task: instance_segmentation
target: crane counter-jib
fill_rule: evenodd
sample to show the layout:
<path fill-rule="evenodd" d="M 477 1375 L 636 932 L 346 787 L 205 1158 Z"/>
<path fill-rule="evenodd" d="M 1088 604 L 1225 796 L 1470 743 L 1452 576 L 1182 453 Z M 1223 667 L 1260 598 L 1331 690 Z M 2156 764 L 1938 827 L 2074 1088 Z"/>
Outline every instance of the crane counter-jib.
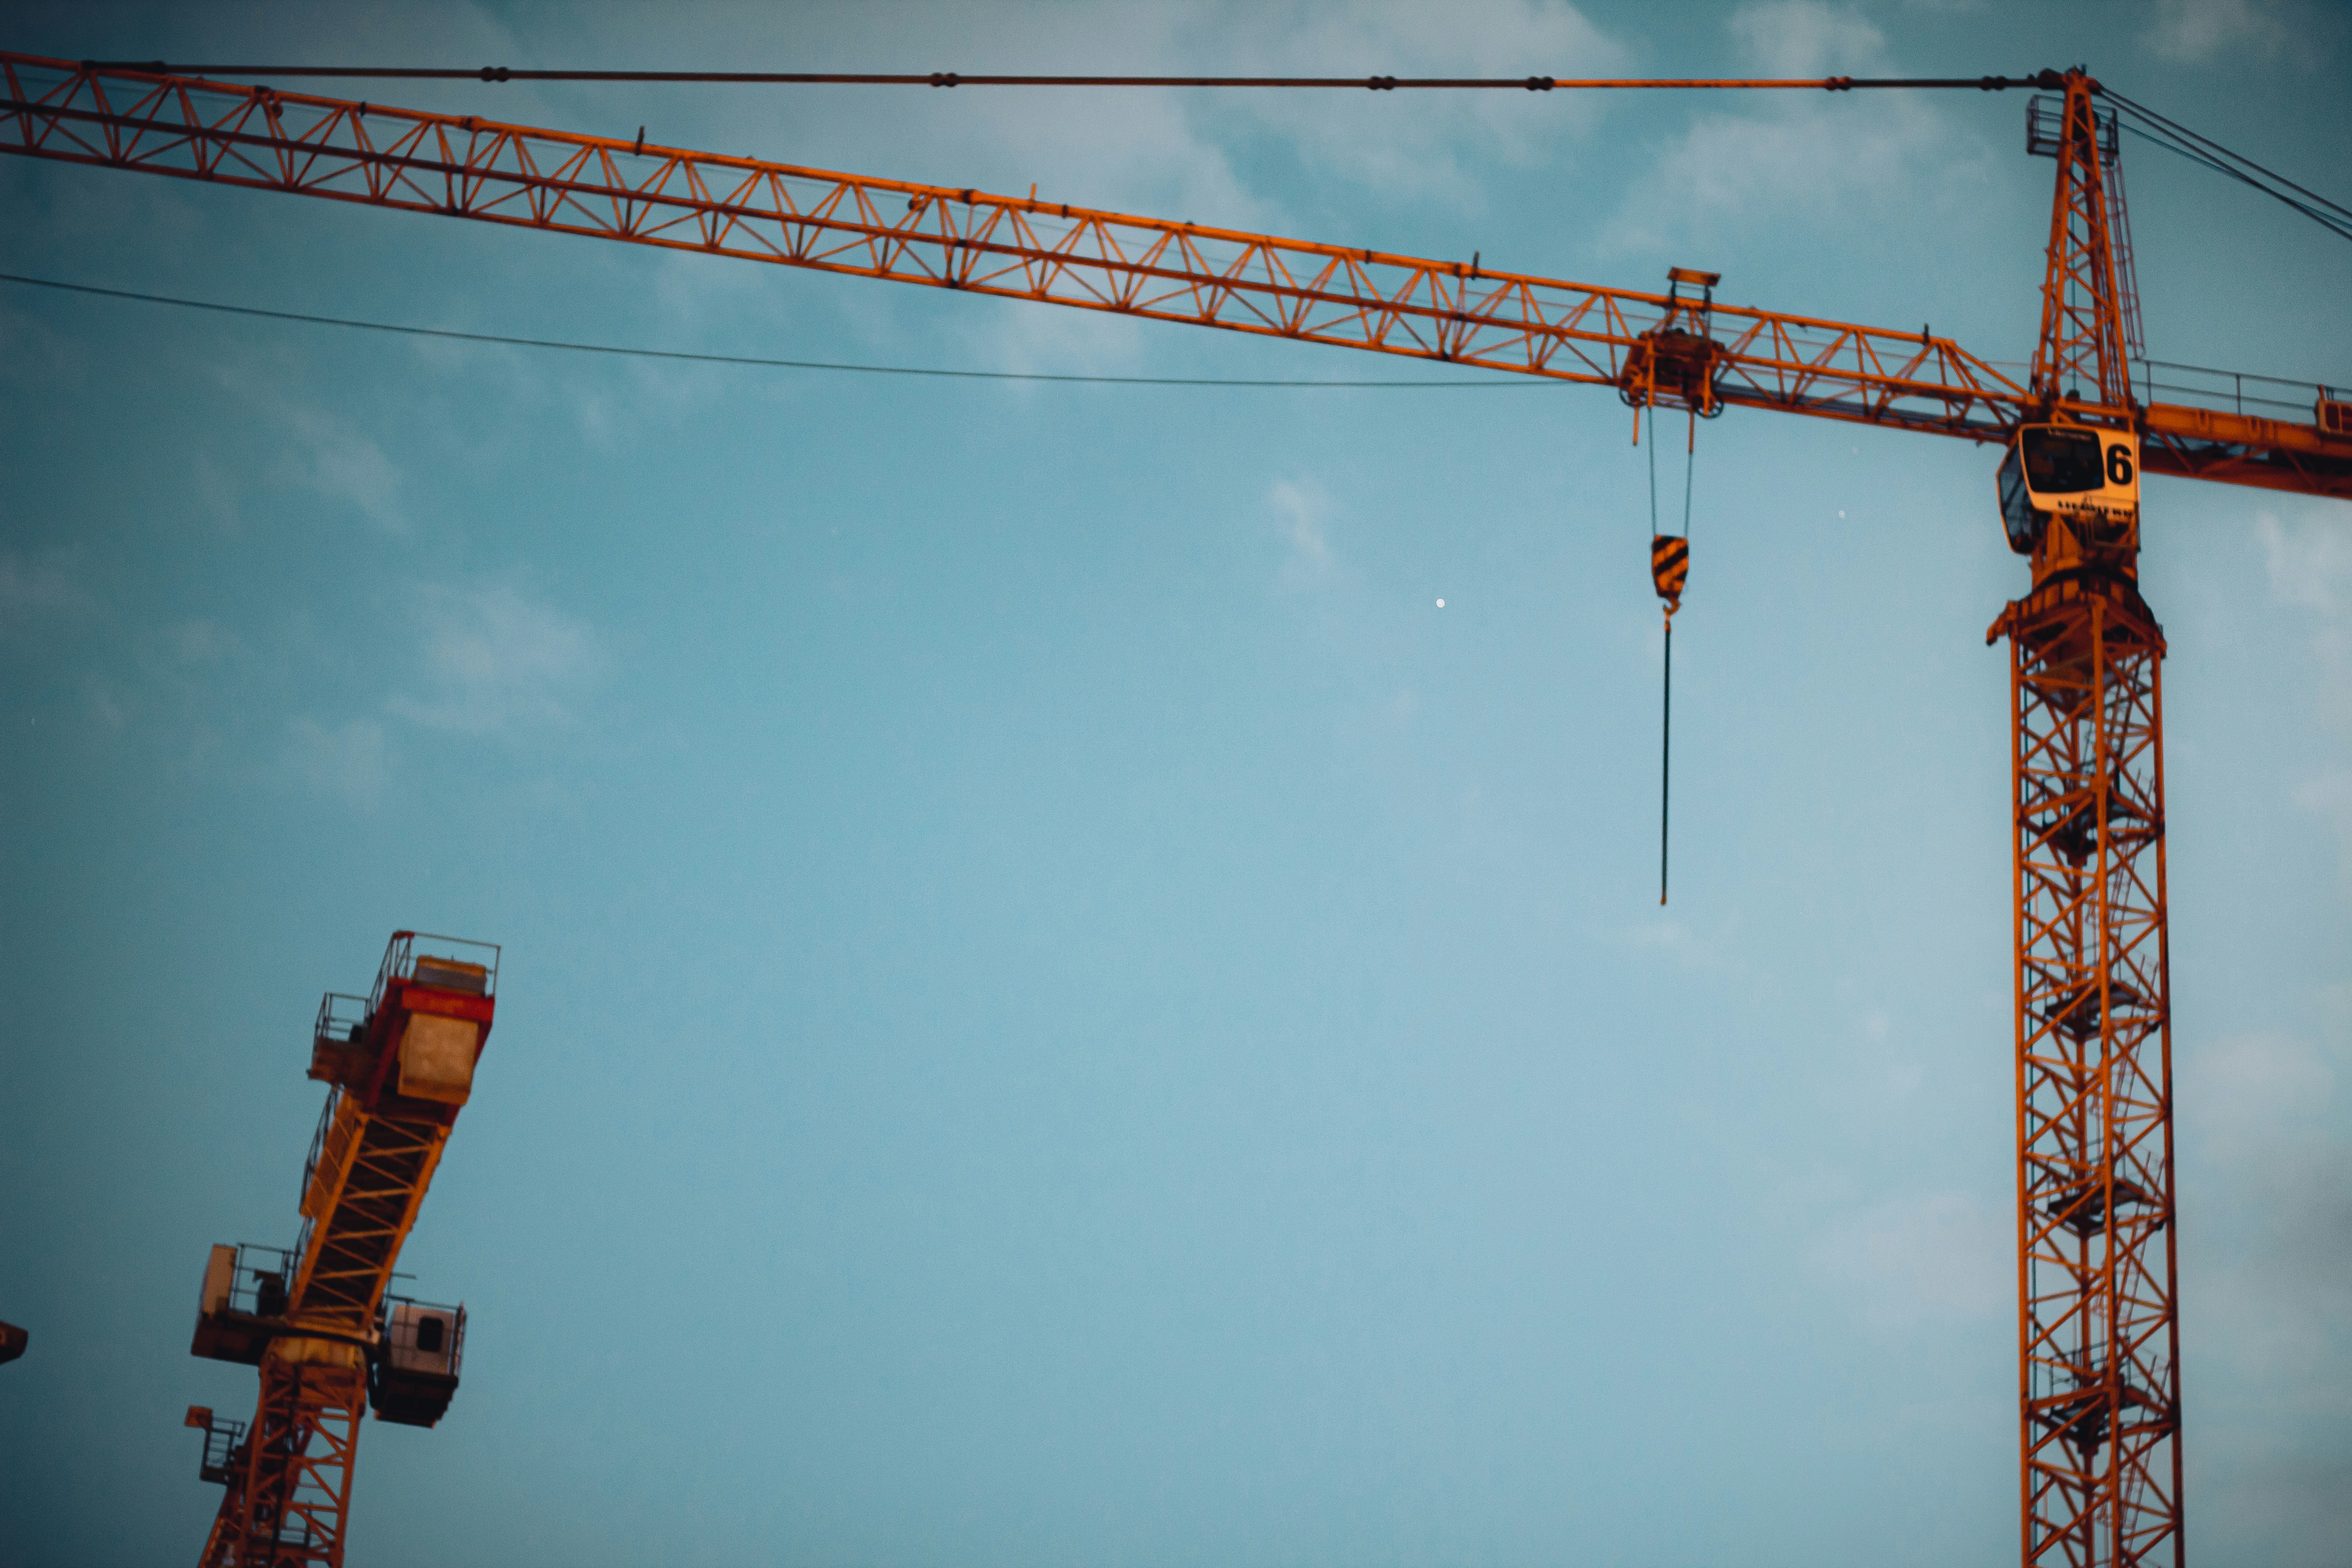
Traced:
<path fill-rule="evenodd" d="M 444 114 L 20 55 L 1 54 L 0 150 L 30 155 L 1308 342 L 1618 389 L 1663 406 L 1766 408 L 1979 440 L 2000 439 L 2042 408 L 2023 384 L 1948 339 L 1486 268 L 1479 260 L 1438 260 L 1127 215 L 1044 200 L 858 175 Z M 2151 418 L 2150 471 L 2352 496 L 2352 441 L 2282 421 L 2239 421 L 2223 429 Z M 1653 377 L 1660 341 L 1678 331 L 1705 350 L 1682 379 Z"/>

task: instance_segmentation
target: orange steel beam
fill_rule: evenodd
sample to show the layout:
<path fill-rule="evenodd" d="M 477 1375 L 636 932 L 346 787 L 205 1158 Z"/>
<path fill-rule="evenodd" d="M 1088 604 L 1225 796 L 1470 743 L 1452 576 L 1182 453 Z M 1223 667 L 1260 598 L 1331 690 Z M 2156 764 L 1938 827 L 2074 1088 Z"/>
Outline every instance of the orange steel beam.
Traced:
<path fill-rule="evenodd" d="M 355 1336 L 370 1333 L 404 1241 L 415 1220 L 454 1122 L 454 1110 L 411 1106 L 398 1115 L 336 1085 L 331 1090 L 320 1152 L 306 1183 L 302 1212 L 308 1223 L 289 1300 L 289 1320 Z"/>
<path fill-rule="evenodd" d="M 228 1456 L 225 1474 L 206 1473 L 226 1488 L 199 1559 L 199 1568 L 341 1568 L 358 1436 L 368 1398 L 363 1352 L 354 1341 L 304 1338 L 273 1339 L 259 1363 L 259 1392 L 255 1418 Z"/>
<path fill-rule="evenodd" d="M 199 1563 L 203 1568 L 341 1568 L 358 1436 L 367 1403 L 366 1376 L 357 1347 L 312 1340 L 274 1341 L 260 1365 L 260 1390 L 256 1416 L 244 1446 L 244 1475 L 224 1504 L 224 1514 L 232 1500 L 239 1505 L 239 1516 L 226 1531 L 218 1521 Z"/>
<path fill-rule="evenodd" d="M 1671 385 L 1650 377 L 1650 339 L 1688 311 L 1669 295 L 1585 285 L 1444 261 L 1107 212 L 1066 204 L 838 173 L 130 68 L 0 53 L 2 152 L 1299 340 L 1619 389 L 1621 395 L 1665 406 L 1758 407 L 1986 441 L 2056 405 L 2129 420 L 2132 409 L 2039 395 L 1948 339 L 1717 304 L 1696 377 Z M 2198 410 L 2147 410 L 2170 434 L 2147 447 L 2148 470 L 2352 499 L 2352 441 L 2277 420 L 2201 426 Z"/>

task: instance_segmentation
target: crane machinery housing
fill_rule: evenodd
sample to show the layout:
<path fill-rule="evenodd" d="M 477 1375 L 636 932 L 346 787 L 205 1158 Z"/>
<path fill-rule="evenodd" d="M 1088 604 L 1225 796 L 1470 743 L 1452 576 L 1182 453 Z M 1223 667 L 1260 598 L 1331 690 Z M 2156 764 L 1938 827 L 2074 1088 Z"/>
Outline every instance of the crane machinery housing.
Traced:
<path fill-rule="evenodd" d="M 2319 384 L 2309 422 L 2138 396 L 2130 371 L 2138 333 L 2113 111 L 2084 69 L 1936 86 L 2031 87 L 2026 150 L 2057 163 L 2036 351 L 2022 381 L 1948 339 L 1715 302 L 1716 275 L 1676 268 L 1666 294 L 1599 287 L 1437 260 L 1094 210 L 1058 202 L 851 174 L 362 102 L 140 68 L 1 54 L 0 149 L 18 154 L 1292 339 L 1612 388 L 1635 410 L 1713 417 L 1728 407 L 1773 410 L 1998 445 L 2004 451 L 1989 500 L 2031 580 L 1988 633 L 2010 645 L 2013 993 L 2017 1170 L 2021 1562 L 2088 1568 L 2183 1560 L 2159 623 L 2138 592 L 2139 480 L 2143 472 L 2352 500 L 2352 396 Z M 1674 86 L 1852 88 L 1849 78 Z M 330 1362 L 348 1341 L 313 1339 Z"/>
<path fill-rule="evenodd" d="M 459 1381 L 466 1311 L 389 1295 L 394 1269 L 459 1111 L 469 1100 L 476 1066 L 494 1019 L 499 949 L 492 944 L 401 931 L 394 933 L 367 996 L 327 993 L 313 1023 L 309 1076 L 329 1087 L 303 1172 L 300 1237 L 293 1249 L 215 1245 L 205 1264 L 192 1354 L 258 1367 L 259 1399 L 251 1423 L 219 1420 L 208 1407 L 190 1407 L 185 1423 L 205 1433 L 200 1476 L 226 1488 L 201 1559 L 203 1568 L 288 1568 L 341 1563 L 361 1419 L 370 1406 L 381 1421 L 430 1427 L 445 1414 Z"/>

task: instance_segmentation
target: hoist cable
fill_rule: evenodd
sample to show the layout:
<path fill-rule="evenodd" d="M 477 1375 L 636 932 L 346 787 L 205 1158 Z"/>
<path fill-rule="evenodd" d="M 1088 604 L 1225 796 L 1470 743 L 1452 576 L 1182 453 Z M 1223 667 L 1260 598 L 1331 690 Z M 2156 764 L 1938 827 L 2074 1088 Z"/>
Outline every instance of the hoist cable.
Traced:
<path fill-rule="evenodd" d="M 1683 537 L 1687 541 L 1691 531 L 1692 505 L 1692 487 L 1695 476 L 1695 429 L 1696 413 L 1693 417 L 1692 441 L 1686 450 L 1685 500 Z"/>
<path fill-rule="evenodd" d="M 1657 424 L 1655 405 L 1648 405 L 1652 416 L 1646 445 L 1654 583 L 1665 605 L 1664 618 L 1664 639 L 1662 680 L 1660 885 L 1660 906 L 1667 903 L 1670 811 L 1671 710 L 1671 651 L 1673 616 L 1678 605 L 1681 567 L 1672 561 L 1673 550 L 1659 531 L 1655 450 Z M 1689 526 L 1690 470 L 1686 466 L 1685 512 L 1682 549 L 1686 552 Z M 1667 592 L 1670 579 L 1674 585 L 1672 595 Z M 1695 461 L 1695 438 L 1691 449 Z"/>
<path fill-rule="evenodd" d="M 1672 633 L 1672 615 L 1670 611 L 1665 616 L 1662 693 L 1661 815 L 1660 858 L 1660 906 L 1667 904 L 1668 879 L 1668 839 L 1670 822 L 1671 666 Z"/>
<path fill-rule="evenodd" d="M 1653 537 L 1656 537 L 1658 531 L 1657 492 L 1654 442 L 1655 410 L 1653 406 L 1650 439 L 1644 444 L 1647 448 L 1650 521 Z"/>

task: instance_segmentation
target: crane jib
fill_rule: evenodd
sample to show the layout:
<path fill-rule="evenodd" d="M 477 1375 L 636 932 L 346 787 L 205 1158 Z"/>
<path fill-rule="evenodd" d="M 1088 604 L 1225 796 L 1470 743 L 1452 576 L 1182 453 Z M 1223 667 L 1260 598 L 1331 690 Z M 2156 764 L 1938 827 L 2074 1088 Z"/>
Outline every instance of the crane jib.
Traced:
<path fill-rule="evenodd" d="M 1675 318 L 1674 296 L 1584 285 L 1467 265 L 1140 217 L 1061 204 L 652 146 L 641 138 L 602 138 L 249 87 L 0 53 L 0 151 L 1194 324 L 1622 389 L 1643 369 L 1644 339 Z M 1740 307 L 1715 306 L 1706 384 L 1659 388 L 1659 402 L 1762 408 L 1983 441 L 1999 439 L 2042 408 L 2024 386 L 1948 340 Z M 2352 495 L 2352 440 L 2279 420 L 2200 425 L 2195 409 L 2100 409 L 2107 419 L 2143 417 L 2165 434 L 2148 453 L 2149 470 L 2324 494 Z"/>

